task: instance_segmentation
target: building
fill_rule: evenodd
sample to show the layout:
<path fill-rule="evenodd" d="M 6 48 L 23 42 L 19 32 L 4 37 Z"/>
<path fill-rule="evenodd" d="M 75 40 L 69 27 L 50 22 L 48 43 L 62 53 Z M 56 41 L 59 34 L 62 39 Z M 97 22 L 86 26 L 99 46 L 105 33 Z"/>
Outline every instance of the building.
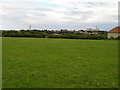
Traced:
<path fill-rule="evenodd" d="M 91 34 L 98 34 L 98 32 L 91 32 Z"/>
<path fill-rule="evenodd" d="M 109 38 L 118 38 L 116 37 L 120 36 L 120 26 L 118 26 L 112 29 L 113 30 L 108 31 L 107 36 Z"/>
<path fill-rule="evenodd" d="M 94 29 L 92 28 L 87 28 L 87 31 L 94 31 Z"/>
<path fill-rule="evenodd" d="M 100 31 L 99 28 L 96 27 L 95 29 L 93 28 L 87 28 L 87 31 Z"/>

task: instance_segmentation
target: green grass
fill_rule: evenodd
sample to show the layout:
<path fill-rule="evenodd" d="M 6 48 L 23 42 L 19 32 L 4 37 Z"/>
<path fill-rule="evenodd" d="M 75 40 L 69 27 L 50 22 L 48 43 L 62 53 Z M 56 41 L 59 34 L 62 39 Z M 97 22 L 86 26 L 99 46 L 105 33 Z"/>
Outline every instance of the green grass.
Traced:
<path fill-rule="evenodd" d="M 57 39 L 52 39 L 30 38 L 3 38 L 3 88 L 111 88 L 115 87 L 114 88 L 118 87 L 118 56 L 118 45 L 117 40 L 89 40 Z"/>

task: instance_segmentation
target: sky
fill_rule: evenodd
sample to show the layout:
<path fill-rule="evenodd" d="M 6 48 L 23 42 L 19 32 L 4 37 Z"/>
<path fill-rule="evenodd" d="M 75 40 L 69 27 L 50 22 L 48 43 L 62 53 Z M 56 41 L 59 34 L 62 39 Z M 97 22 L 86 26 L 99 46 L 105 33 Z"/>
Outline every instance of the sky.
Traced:
<path fill-rule="evenodd" d="M 11 29 L 17 29 L 15 30 L 24 29 L 28 29 L 30 24 L 32 27 L 32 29 L 47 29 L 54 30 L 59 29 L 78 30 L 89 28 L 95 28 L 96 26 L 102 30 L 109 30 L 118 25 L 118 1 L 120 0 L 1 0 L 0 3 L 0 29 L 6 29 L 4 30 Z"/>

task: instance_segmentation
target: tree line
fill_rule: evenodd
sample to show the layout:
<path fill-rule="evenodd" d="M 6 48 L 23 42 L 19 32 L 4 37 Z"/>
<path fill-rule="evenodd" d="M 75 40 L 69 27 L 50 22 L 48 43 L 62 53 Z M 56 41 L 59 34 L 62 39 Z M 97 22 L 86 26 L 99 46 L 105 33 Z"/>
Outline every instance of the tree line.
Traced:
<path fill-rule="evenodd" d="M 22 30 L 18 31 L 14 30 L 10 30 L 6 31 L 7 30 L 2 30 L 2 37 L 29 37 L 42 38 L 46 38 L 47 35 L 47 38 L 58 38 L 73 39 L 107 39 L 107 32 L 105 31 L 98 31 L 98 34 L 90 34 L 76 33 L 68 31 L 62 31 L 62 30 L 58 32 L 56 32 L 52 30 L 53 31 L 45 30 Z"/>
<path fill-rule="evenodd" d="M 103 39 L 107 39 L 107 36 L 106 35 L 96 34 L 64 34 L 60 35 L 49 35 L 48 38 L 59 38 L 72 39 L 96 39 L 100 40 Z"/>

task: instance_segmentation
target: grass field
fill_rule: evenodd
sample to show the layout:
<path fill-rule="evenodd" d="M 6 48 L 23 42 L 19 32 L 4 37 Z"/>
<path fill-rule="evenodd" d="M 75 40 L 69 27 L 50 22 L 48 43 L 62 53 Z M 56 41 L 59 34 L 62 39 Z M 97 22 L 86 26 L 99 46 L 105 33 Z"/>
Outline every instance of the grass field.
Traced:
<path fill-rule="evenodd" d="M 3 88 L 113 88 L 118 87 L 118 56 L 118 47 L 117 40 L 89 40 L 57 39 L 51 39 L 31 38 L 3 38 Z"/>

